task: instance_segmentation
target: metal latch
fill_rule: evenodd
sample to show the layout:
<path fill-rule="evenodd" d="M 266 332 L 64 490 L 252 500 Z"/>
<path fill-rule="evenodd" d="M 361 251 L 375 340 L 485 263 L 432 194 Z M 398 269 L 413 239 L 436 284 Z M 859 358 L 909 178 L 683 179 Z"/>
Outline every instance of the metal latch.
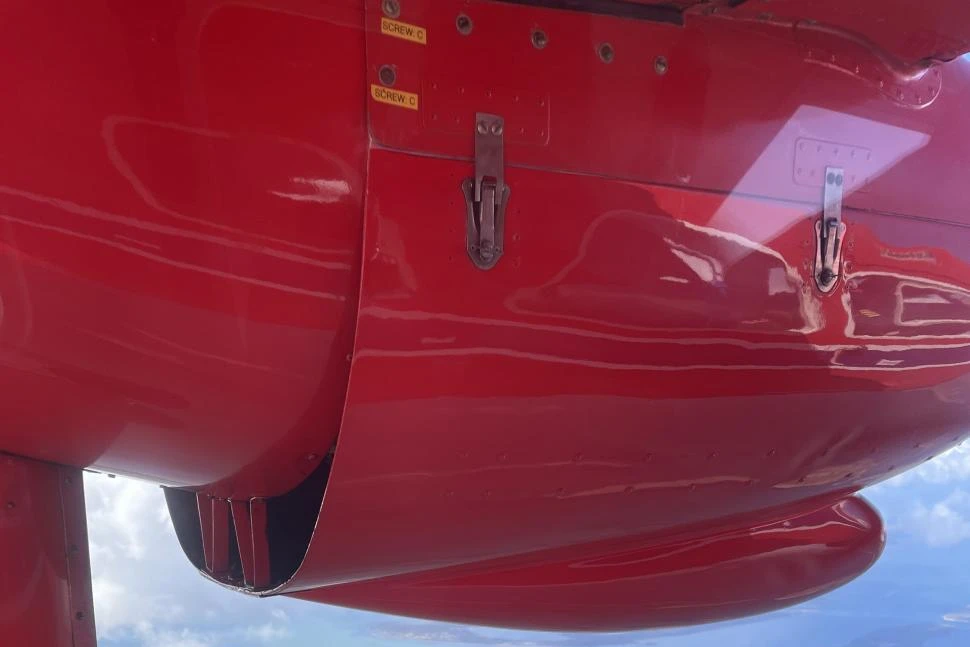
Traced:
<path fill-rule="evenodd" d="M 468 255 L 477 268 L 488 270 L 496 265 L 504 250 L 504 221 L 510 190 L 504 181 L 504 119 L 497 115 L 478 113 L 476 117 L 475 144 L 475 177 L 463 180 L 462 187 L 466 202 L 466 247 Z"/>
<path fill-rule="evenodd" d="M 841 271 L 841 258 L 846 226 L 842 221 L 842 207 L 844 180 L 844 172 L 842 168 L 826 167 L 822 218 L 815 223 L 817 242 L 815 268 L 815 275 L 817 286 L 823 292 L 830 292 L 837 282 Z"/>

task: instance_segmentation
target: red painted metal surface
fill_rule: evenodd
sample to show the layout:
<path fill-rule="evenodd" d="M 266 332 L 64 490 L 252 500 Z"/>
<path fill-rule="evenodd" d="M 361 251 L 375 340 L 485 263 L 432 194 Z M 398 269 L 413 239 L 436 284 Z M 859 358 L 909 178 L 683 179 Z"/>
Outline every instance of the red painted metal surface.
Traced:
<path fill-rule="evenodd" d="M 633 540 L 601 546 L 576 546 L 521 558 L 317 589 L 297 595 L 303 599 L 420 617 L 434 617 L 455 622 L 564 631 L 611 631 L 690 624 L 757 614 L 804 601 L 843 584 L 874 564 L 885 542 L 880 518 L 865 501 L 850 497 L 824 508 L 752 527 L 709 534 L 699 538 L 672 538 L 661 541 Z"/>
<path fill-rule="evenodd" d="M 760 0 L 756 2 L 744 2 L 733 8 L 717 7 L 717 17 L 734 20 L 746 20 L 779 23 L 788 27 L 805 28 L 820 27 L 884 50 L 888 56 L 907 64 L 919 64 L 931 60 L 948 61 L 970 50 L 970 5 L 960 0 L 934 0 L 923 2 L 896 0 L 873 2 L 845 2 L 838 0 Z M 701 13 L 711 8 L 698 8 Z"/>
<path fill-rule="evenodd" d="M 506 178 L 512 188 L 505 257 L 490 273 L 476 270 L 464 255 L 459 180 L 472 171 L 469 164 L 375 150 L 371 156 L 370 179 L 387 193 L 371 193 L 367 211 L 364 275 L 355 356 L 343 426 L 318 525 L 306 560 L 287 590 L 447 566 L 626 535 L 663 534 L 691 524 L 722 524 L 727 516 L 753 523 L 768 509 L 855 490 L 924 460 L 965 436 L 970 383 L 967 340 L 947 321 L 967 318 L 967 304 L 950 295 L 970 295 L 970 231 L 948 225 L 943 236 L 915 221 L 857 212 L 848 212 L 847 279 L 832 297 L 817 292 L 807 254 L 814 249 L 813 219 L 800 206 L 599 178 L 508 168 Z M 924 287 L 941 300 L 932 316 L 915 316 L 858 340 L 853 323 L 860 309 L 889 319 L 899 306 L 898 281 Z M 455 188 L 452 194 L 431 191 L 402 202 L 398 197 L 421 183 Z M 863 269 L 896 281 L 890 285 L 856 274 Z M 899 339 L 899 328 L 920 333 Z"/>
<path fill-rule="evenodd" d="M 248 500 L 237 500 L 230 502 L 237 546 L 241 564 L 244 585 L 257 590 L 266 588 L 270 584 L 269 553 L 266 532 L 267 526 L 265 501 L 260 499 Z M 210 574 L 217 575 L 213 569 L 209 569 Z"/>
<path fill-rule="evenodd" d="M 243 500 L 237 500 L 230 503 L 237 549 L 240 559 L 244 583 L 248 586 L 255 586 L 255 571 L 252 524 L 249 501 Z"/>
<path fill-rule="evenodd" d="M 371 132 L 382 147 L 468 159 L 473 154 L 471 133 L 475 112 L 499 113 L 506 118 L 506 158 L 509 165 L 602 175 L 700 190 L 758 196 L 805 203 L 817 210 L 821 178 L 816 169 L 796 165 L 796 146 L 804 144 L 800 161 L 815 147 L 818 163 L 846 166 L 848 207 L 970 224 L 970 198 L 963 189 L 963 164 L 970 156 L 970 140 L 964 136 L 964 98 L 970 91 L 967 60 L 932 68 L 924 78 L 884 79 L 881 90 L 870 58 L 849 40 L 824 41 L 837 60 L 820 62 L 795 32 L 770 23 L 722 20 L 719 16 L 690 16 L 685 27 L 487 2 L 411 0 L 400 18 L 428 28 L 427 47 L 379 33 L 380 1 L 368 1 L 368 83 L 377 83 L 380 65 L 396 66 L 396 89 L 421 94 L 421 110 L 413 111 L 370 102 Z M 463 37 L 453 25 L 457 13 L 464 12 L 475 22 L 472 34 Z M 548 46 L 536 50 L 529 36 L 539 26 L 548 35 Z M 616 53 L 611 63 L 602 63 L 595 50 L 608 42 Z M 901 100 L 884 92 L 897 81 L 905 91 Z M 665 74 L 654 71 L 659 56 L 667 62 Z M 490 74 L 469 74 L 487 68 Z"/>
<path fill-rule="evenodd" d="M 44 647 L 94 647 L 96 640 L 81 470 L 74 468 L 61 467 L 0 454 L 0 610 L 0 635 L 5 644 Z"/>
<path fill-rule="evenodd" d="M 354 1 L 281 0 L 260 6 L 212 0 L 207 2 L 98 3 L 36 2 L 6 6 L 0 32 L 0 78 L 17 93 L 0 122 L 0 292 L 4 303 L 0 342 L 0 449 L 46 460 L 132 474 L 171 484 L 202 486 L 219 495 L 278 495 L 300 482 L 329 450 L 337 432 L 346 383 L 359 271 L 360 226 L 366 145 L 360 4 Z"/>
<path fill-rule="evenodd" d="M 424 29 L 424 44 L 382 34 L 378 0 L 276 0 L 257 6 L 212 0 L 204 3 L 29 3 L 10 8 L 0 27 L 0 76 L 19 91 L 2 109 L 0 165 L 0 449 L 31 457 L 125 473 L 198 490 L 207 570 L 225 575 L 231 555 L 228 507 L 289 491 L 318 465 L 340 435 L 315 534 L 295 576 L 275 591 L 404 613 L 521 626 L 605 629 L 707 620 L 716 601 L 727 618 L 802 599 L 859 573 L 874 559 L 882 538 L 871 509 L 846 495 L 924 460 L 965 436 L 970 413 L 970 197 L 965 190 L 970 151 L 964 117 L 970 70 L 965 60 L 927 67 L 916 60 L 960 50 L 963 27 L 935 20 L 963 10 L 944 0 L 912 19 L 933 37 L 900 43 L 904 3 L 877 3 L 890 20 L 874 23 L 839 4 L 825 30 L 799 22 L 804 4 L 777 0 L 777 17 L 690 9 L 684 27 L 478 0 L 406 0 L 399 19 Z M 503 259 L 489 273 L 475 269 L 465 255 L 463 180 L 470 175 L 475 112 L 504 116 L 506 179 L 512 188 Z M 814 286 L 815 232 L 826 166 L 846 169 L 844 275 L 827 296 Z M 242 576 L 257 589 L 269 585 L 271 550 L 266 509 L 253 503 Z M 704 596 L 734 576 L 730 560 L 744 557 L 775 578 L 767 589 L 731 599 Z M 393 67 L 394 91 L 414 93 L 414 110 L 370 100 L 382 66 Z M 598 621 L 569 607 L 599 577 L 610 580 Z M 609 564 L 629 556 L 646 566 L 613 583 Z M 687 592 L 690 611 L 662 612 L 668 596 Z M 512 586 L 530 605 L 508 610 L 500 602 Z M 585 581 L 569 565 L 599 558 Z M 459 11 L 475 25 L 467 36 L 455 28 Z M 549 37 L 544 48 L 533 45 L 537 27 Z M 662 553 L 684 541 L 689 553 Z"/>

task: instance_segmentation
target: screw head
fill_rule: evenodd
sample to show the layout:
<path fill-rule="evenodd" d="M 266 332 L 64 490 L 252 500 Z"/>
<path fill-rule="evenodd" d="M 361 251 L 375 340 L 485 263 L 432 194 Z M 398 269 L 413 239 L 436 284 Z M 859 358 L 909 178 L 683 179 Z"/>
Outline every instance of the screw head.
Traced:
<path fill-rule="evenodd" d="M 823 285 L 827 285 L 834 281 L 836 277 L 835 273 L 830 269 L 825 268 L 819 274 L 819 280 Z"/>
<path fill-rule="evenodd" d="M 479 121 L 477 125 L 477 132 L 483 135 L 488 134 L 489 130 L 488 124 L 484 121 Z"/>
<path fill-rule="evenodd" d="M 456 20 L 456 27 L 459 33 L 463 35 L 467 35 L 471 33 L 473 29 L 473 23 L 470 17 L 464 14 L 459 14 Z"/>
<path fill-rule="evenodd" d="M 546 47 L 548 43 L 548 36 L 542 29 L 537 29 L 532 32 L 531 38 L 533 46 L 537 49 L 542 49 Z"/>
<path fill-rule="evenodd" d="M 663 56 L 657 56 L 654 62 L 654 68 L 657 75 L 663 75 L 667 73 L 669 66 L 667 59 Z"/>
<path fill-rule="evenodd" d="M 615 54 L 613 47 L 610 43 L 604 43 L 599 46 L 598 51 L 599 56 L 601 60 L 605 63 L 610 63 L 614 60 Z"/>
<path fill-rule="evenodd" d="M 400 15 L 400 5 L 398 0 L 382 0 L 382 10 L 385 15 L 390 18 L 398 18 Z"/>
<path fill-rule="evenodd" d="M 396 72 L 392 65 L 383 65 L 379 70 L 378 76 L 381 83 L 389 88 L 394 85 L 396 81 Z"/>
<path fill-rule="evenodd" d="M 504 128 L 501 122 L 497 122 L 492 125 L 491 129 L 491 133 L 496 136 L 502 135 L 504 131 Z"/>

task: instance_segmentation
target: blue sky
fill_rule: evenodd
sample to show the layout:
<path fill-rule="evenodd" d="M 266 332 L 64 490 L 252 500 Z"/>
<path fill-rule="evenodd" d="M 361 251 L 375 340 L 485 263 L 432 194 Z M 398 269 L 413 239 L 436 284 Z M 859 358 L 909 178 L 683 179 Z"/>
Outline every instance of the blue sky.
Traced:
<path fill-rule="evenodd" d="M 97 623 L 101 647 L 299 647 L 340 646 L 387 647 L 534 646 L 538 647 L 627 646 L 695 647 L 721 644 L 736 647 L 771 645 L 843 647 L 955 647 L 970 644 L 970 444 L 965 444 L 913 470 L 863 492 L 885 516 L 888 538 L 886 552 L 871 570 L 842 589 L 795 607 L 749 619 L 683 629 L 610 634 L 564 634 L 498 630 L 406 619 L 279 598 L 259 600 L 230 592 L 202 579 L 181 553 L 158 487 L 135 481 L 90 474 L 86 480 Z"/>

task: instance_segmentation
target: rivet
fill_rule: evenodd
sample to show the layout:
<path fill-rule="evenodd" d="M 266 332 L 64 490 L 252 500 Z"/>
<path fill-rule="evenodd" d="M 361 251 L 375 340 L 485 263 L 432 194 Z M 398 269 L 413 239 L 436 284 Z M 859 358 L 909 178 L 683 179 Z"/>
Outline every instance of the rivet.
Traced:
<path fill-rule="evenodd" d="M 78 620 L 83 620 L 85 616 L 84 612 L 79 611 L 75 613 L 75 618 Z"/>
<path fill-rule="evenodd" d="M 654 66 L 655 72 L 659 75 L 665 75 L 669 68 L 667 58 L 663 56 L 658 56 L 654 62 Z"/>
<path fill-rule="evenodd" d="M 390 87 L 394 85 L 396 81 L 396 72 L 392 66 L 388 65 L 383 65 L 379 70 L 379 79 L 382 84 L 388 87 Z"/>
<path fill-rule="evenodd" d="M 479 121 L 477 125 L 477 129 L 478 133 L 484 135 L 489 132 L 488 124 L 484 121 Z"/>
<path fill-rule="evenodd" d="M 466 14 L 459 14 L 456 20 L 456 27 L 459 33 L 463 35 L 467 35 L 471 33 L 473 28 L 473 22 Z"/>
<path fill-rule="evenodd" d="M 499 136 L 503 134 L 504 130 L 503 126 L 501 122 L 497 122 L 492 125 L 491 129 L 491 133 L 496 136 Z"/>
<path fill-rule="evenodd" d="M 548 43 L 548 36 L 542 29 L 537 29 L 532 32 L 531 37 L 532 42 L 533 46 L 537 49 L 542 49 L 546 47 Z"/>
<path fill-rule="evenodd" d="M 398 18 L 400 15 L 400 3 L 396 0 L 383 0 L 382 5 L 382 9 L 385 15 L 391 18 Z"/>
<path fill-rule="evenodd" d="M 6 504 L 6 508 L 8 509 L 12 509 L 16 508 L 16 506 L 15 502 L 11 501 L 8 501 Z"/>
<path fill-rule="evenodd" d="M 313 453 L 310 453 L 305 456 L 306 460 L 311 462 L 316 460 L 317 459 L 317 455 Z"/>
<path fill-rule="evenodd" d="M 604 43 L 599 46 L 598 50 L 598 54 L 601 60 L 605 63 L 611 63 L 613 60 L 615 55 L 613 47 L 610 43 Z"/>

